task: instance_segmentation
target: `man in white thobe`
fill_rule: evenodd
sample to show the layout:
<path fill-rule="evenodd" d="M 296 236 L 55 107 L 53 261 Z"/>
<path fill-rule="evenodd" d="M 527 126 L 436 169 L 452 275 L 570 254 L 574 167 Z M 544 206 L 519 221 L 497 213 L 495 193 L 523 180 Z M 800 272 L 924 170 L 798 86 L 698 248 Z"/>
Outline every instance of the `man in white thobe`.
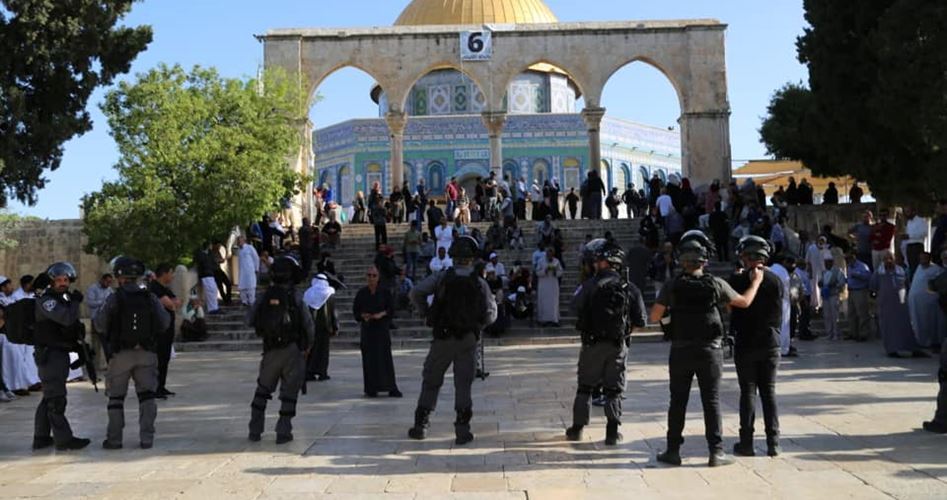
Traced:
<path fill-rule="evenodd" d="M 237 241 L 238 251 L 237 253 L 239 270 L 238 279 L 238 286 L 241 303 L 246 306 L 252 306 L 256 301 L 256 296 L 257 278 L 259 271 L 260 263 L 260 259 L 256 250 L 252 245 L 248 244 L 244 236 L 240 236 Z"/>

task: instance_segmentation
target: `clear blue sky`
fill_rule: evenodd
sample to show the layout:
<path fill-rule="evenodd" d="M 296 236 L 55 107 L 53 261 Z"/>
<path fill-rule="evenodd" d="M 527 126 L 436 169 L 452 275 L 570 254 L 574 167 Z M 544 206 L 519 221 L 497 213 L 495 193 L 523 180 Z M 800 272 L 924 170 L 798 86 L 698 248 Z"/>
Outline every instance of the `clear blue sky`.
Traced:
<path fill-rule="evenodd" d="M 546 0 L 561 21 L 588 21 L 715 18 L 728 24 L 727 51 L 729 92 L 732 109 L 731 132 L 733 159 L 742 160 L 765 157 L 757 130 L 772 92 L 786 82 L 806 80 L 806 71 L 795 58 L 795 40 L 805 25 L 801 0 L 654 0 L 650 1 L 614 0 Z M 262 46 L 252 37 L 271 28 L 390 26 L 409 0 L 147 0 L 137 3 L 125 23 L 153 25 L 154 41 L 136 61 L 131 72 L 144 72 L 162 62 L 217 67 L 224 76 L 253 76 L 262 62 Z M 89 108 L 94 121 L 93 130 L 67 144 L 61 169 L 48 175 L 49 182 L 33 208 L 11 203 L 11 209 L 19 213 L 54 219 L 79 217 L 78 203 L 83 194 L 97 190 L 103 180 L 113 179 L 117 154 L 106 123 L 98 108 L 104 94 L 101 90 L 92 96 Z M 675 125 L 680 110 L 672 86 L 659 72 L 638 62 L 623 69 L 610 80 L 602 100 L 610 115 L 661 126 Z M 350 118 L 377 116 L 377 108 L 367 95 L 373 80 L 357 70 L 344 68 L 325 81 L 318 91 L 326 98 L 312 110 L 312 120 L 320 127 Z"/>

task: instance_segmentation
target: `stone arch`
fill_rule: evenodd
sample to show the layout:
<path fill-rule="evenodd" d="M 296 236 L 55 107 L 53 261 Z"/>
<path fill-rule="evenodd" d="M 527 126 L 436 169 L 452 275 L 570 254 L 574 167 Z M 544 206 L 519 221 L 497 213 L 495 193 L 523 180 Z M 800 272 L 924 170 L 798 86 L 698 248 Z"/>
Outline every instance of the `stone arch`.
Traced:
<path fill-rule="evenodd" d="M 616 178 L 614 187 L 618 187 L 621 192 L 627 189 L 627 185 L 633 181 L 631 174 L 631 171 L 628 164 L 622 161 L 615 170 Z"/>
<path fill-rule="evenodd" d="M 326 71 L 321 71 L 317 73 L 306 73 L 306 82 L 301 82 L 305 85 L 307 100 L 307 111 L 315 104 L 314 100 L 317 94 L 318 88 L 331 76 L 337 72 L 346 68 L 352 68 L 362 72 L 373 78 L 384 91 L 387 88 L 380 76 L 361 64 L 348 61 L 338 63 Z"/>
<path fill-rule="evenodd" d="M 577 73 L 569 69 L 571 65 L 560 62 L 557 59 L 549 57 L 543 57 L 534 60 L 526 64 L 513 64 L 505 70 L 495 73 L 494 79 L 498 87 L 502 88 L 503 92 L 497 95 L 499 101 L 492 104 L 495 109 L 500 109 L 504 100 L 506 99 L 509 88 L 518 75 L 528 71 L 534 66 L 540 64 L 547 64 L 555 67 L 563 71 L 567 77 L 574 83 L 577 89 L 577 93 L 584 95 L 586 85 L 581 77 L 576 77 Z"/>
<path fill-rule="evenodd" d="M 376 181 L 379 185 L 383 194 L 389 192 L 386 185 L 386 180 L 382 166 L 378 161 L 371 161 L 366 164 L 365 169 L 365 191 L 366 193 L 370 192 L 374 184 Z"/>
<path fill-rule="evenodd" d="M 423 69 L 409 79 L 404 87 L 403 95 L 399 96 L 397 100 L 393 100 L 393 95 L 388 95 L 389 103 L 397 102 L 399 107 L 397 109 L 403 110 L 407 109 L 407 102 L 410 97 L 412 91 L 420 80 L 426 76 L 436 71 L 443 70 L 451 70 L 456 71 L 471 81 L 475 90 L 479 90 L 485 99 L 483 110 L 489 109 L 489 102 L 490 96 L 487 94 L 488 90 L 482 83 L 483 79 L 468 68 L 460 65 L 453 61 L 447 61 L 445 60 L 428 65 Z M 475 95 L 471 95 L 472 100 Z"/>
<path fill-rule="evenodd" d="M 347 164 L 346 164 L 339 167 L 336 177 L 337 182 L 336 197 L 337 202 L 343 206 L 351 205 L 354 198 L 354 178 L 352 168 Z"/>
<path fill-rule="evenodd" d="M 553 175 L 552 168 L 550 162 L 544 158 L 536 158 L 533 162 L 531 169 L 531 178 L 535 181 L 542 187 L 544 182 L 551 179 Z"/>
<path fill-rule="evenodd" d="M 438 195 L 443 194 L 446 183 L 446 167 L 441 161 L 433 161 L 427 164 L 425 171 L 426 182 L 429 193 L 433 195 Z"/>
<path fill-rule="evenodd" d="M 680 114 L 683 114 L 687 108 L 686 103 L 686 95 L 682 90 L 682 84 L 667 70 L 659 63 L 649 57 L 641 56 L 637 56 L 612 68 L 608 72 L 598 96 L 599 101 L 600 101 L 606 85 L 616 74 L 625 68 L 640 63 L 655 69 L 663 75 L 673 88 L 678 99 L 678 103 Z"/>
<path fill-rule="evenodd" d="M 650 194 L 650 182 L 651 176 L 649 171 L 647 167 L 643 165 L 639 165 L 637 172 L 641 179 L 641 184 L 638 189 L 645 189 L 646 194 Z"/>
<path fill-rule="evenodd" d="M 520 175 L 520 168 L 518 164 L 515 160 L 509 159 L 504 161 L 502 171 L 503 176 L 509 176 L 511 183 L 515 182 L 519 179 Z"/>

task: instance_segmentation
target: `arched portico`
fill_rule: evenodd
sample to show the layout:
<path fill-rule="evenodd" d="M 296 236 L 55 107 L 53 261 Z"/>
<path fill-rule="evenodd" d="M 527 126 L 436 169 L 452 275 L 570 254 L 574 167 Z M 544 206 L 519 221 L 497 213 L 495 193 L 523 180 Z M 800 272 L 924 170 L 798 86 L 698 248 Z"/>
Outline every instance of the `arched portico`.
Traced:
<path fill-rule="evenodd" d="M 631 62 L 642 61 L 660 70 L 676 89 L 681 105 L 683 172 L 697 186 L 730 178 L 729 106 L 726 80 L 724 24 L 713 20 L 674 21 L 540 24 L 493 27 L 493 55 L 489 61 L 463 63 L 462 71 L 481 88 L 488 104 L 483 117 L 490 136 L 491 156 L 490 168 L 499 172 L 503 163 L 501 139 L 506 118 L 502 103 L 509 83 L 519 74 L 539 61 L 554 65 L 567 72 L 585 97 L 586 107 L 581 114 L 588 127 L 590 165 L 601 165 L 600 127 L 605 111 L 600 105 L 604 86 L 614 73 Z M 266 68 L 278 67 L 301 76 L 312 94 L 320 81 L 339 68 L 351 65 L 372 75 L 388 96 L 387 120 L 391 144 L 391 183 L 403 179 L 403 132 L 408 119 L 403 106 L 414 82 L 437 67 L 459 67 L 460 32 L 485 29 L 478 26 L 400 26 L 388 28 L 334 30 L 330 29 L 274 30 L 258 38 L 264 43 Z"/>

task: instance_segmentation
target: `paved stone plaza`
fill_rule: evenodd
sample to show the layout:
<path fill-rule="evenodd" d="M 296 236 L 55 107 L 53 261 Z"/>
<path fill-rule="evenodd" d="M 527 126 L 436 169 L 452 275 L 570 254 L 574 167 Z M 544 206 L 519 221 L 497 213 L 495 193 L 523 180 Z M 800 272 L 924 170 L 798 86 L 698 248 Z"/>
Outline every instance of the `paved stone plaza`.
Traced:
<path fill-rule="evenodd" d="M 160 404 L 156 448 L 148 452 L 137 449 L 137 418 L 131 408 L 124 451 L 104 452 L 99 446 L 104 437 L 106 400 L 86 383 L 72 384 L 68 413 L 78 434 L 94 439 L 91 448 L 78 453 L 30 452 L 32 418 L 38 395 L 0 406 L 0 497 L 191 498 L 503 498 L 529 499 L 572 498 L 947 498 L 947 436 L 933 436 L 918 430 L 922 420 L 931 417 L 936 389 L 934 360 L 894 360 L 884 357 L 879 345 L 819 342 L 800 346 L 804 357 L 783 361 L 779 386 L 784 455 L 778 458 L 740 458 L 736 466 L 708 469 L 697 391 L 692 395 L 684 448 L 685 466 L 673 470 L 655 465 L 654 454 L 664 446 L 666 397 L 666 344 L 646 343 L 634 346 L 629 371 L 624 445 L 611 450 L 603 447 L 604 421 L 600 408 L 584 443 L 565 443 L 562 433 L 570 418 L 577 346 L 487 348 L 489 380 L 475 383 L 475 442 L 464 448 L 453 447 L 453 392 L 448 378 L 428 441 L 413 442 L 404 435 L 412 420 L 424 352 L 400 351 L 394 355 L 404 400 L 361 398 L 361 368 L 357 351 L 334 353 L 330 382 L 309 384 L 309 396 L 302 396 L 293 444 L 277 447 L 270 431 L 259 444 L 245 440 L 258 355 L 221 353 L 187 353 L 172 362 L 170 388 L 180 395 Z M 732 364 L 726 370 L 723 394 L 726 444 L 729 449 L 737 432 L 737 386 Z M 756 452 L 765 452 L 761 438 Z M 132 396 L 125 406 L 136 407 Z"/>

